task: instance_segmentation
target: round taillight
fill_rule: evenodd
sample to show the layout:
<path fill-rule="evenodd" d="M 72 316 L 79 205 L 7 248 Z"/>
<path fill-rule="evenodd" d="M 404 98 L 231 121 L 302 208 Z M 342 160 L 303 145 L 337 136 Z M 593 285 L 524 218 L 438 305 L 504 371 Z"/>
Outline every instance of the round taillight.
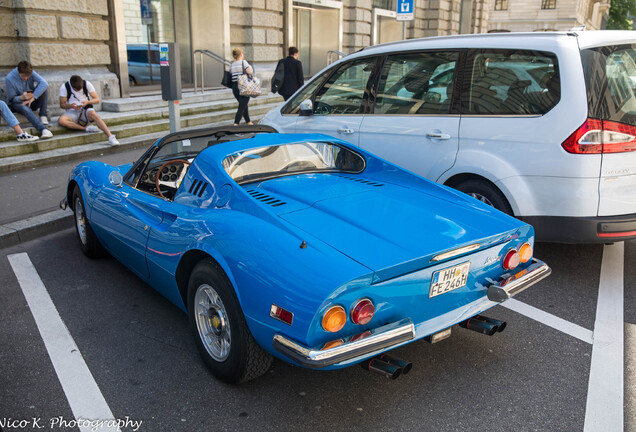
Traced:
<path fill-rule="evenodd" d="M 333 306 L 324 313 L 322 321 L 322 325 L 324 330 L 331 332 L 337 332 L 341 330 L 344 326 L 346 322 L 347 316 L 346 312 L 342 306 Z"/>
<path fill-rule="evenodd" d="M 515 268 L 519 265 L 520 261 L 520 254 L 514 249 L 510 249 L 505 255 L 503 259 L 502 265 L 504 269 L 509 270 L 511 270 Z"/>
<path fill-rule="evenodd" d="M 532 259 L 533 253 L 533 247 L 528 243 L 524 243 L 520 248 L 519 250 L 520 260 L 521 263 L 526 263 Z"/>
<path fill-rule="evenodd" d="M 375 312 L 375 308 L 371 300 L 365 298 L 360 300 L 355 304 L 351 310 L 351 321 L 355 324 L 361 325 L 365 325 L 371 321 Z"/>

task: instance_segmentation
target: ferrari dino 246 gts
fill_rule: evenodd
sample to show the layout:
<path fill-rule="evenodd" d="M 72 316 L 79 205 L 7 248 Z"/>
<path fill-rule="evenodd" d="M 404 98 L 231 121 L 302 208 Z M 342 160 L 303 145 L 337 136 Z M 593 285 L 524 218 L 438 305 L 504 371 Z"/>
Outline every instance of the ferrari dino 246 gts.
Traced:
<path fill-rule="evenodd" d="M 255 378 L 268 370 L 273 356 L 303 367 L 328 370 L 360 363 L 394 378 L 411 365 L 385 355 L 386 351 L 422 338 L 434 341 L 448 335 L 455 324 L 491 334 L 506 324 L 479 315 L 550 274 L 549 266 L 533 258 L 534 228 L 470 197 L 417 176 L 341 140 L 318 134 L 279 134 L 267 126 L 239 126 L 174 133 L 159 139 L 136 163 L 114 167 L 97 161 L 79 164 L 70 175 L 66 199 L 73 211 L 81 250 L 91 258 L 109 253 L 189 315 L 189 320 L 201 356 L 216 378 L 235 383 Z"/>

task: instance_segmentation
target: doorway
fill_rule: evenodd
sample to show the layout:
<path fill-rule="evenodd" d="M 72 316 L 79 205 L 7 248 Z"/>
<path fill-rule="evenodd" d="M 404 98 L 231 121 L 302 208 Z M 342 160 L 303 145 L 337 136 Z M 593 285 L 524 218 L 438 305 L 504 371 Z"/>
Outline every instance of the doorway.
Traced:
<path fill-rule="evenodd" d="M 383 9 L 375 8 L 373 11 L 373 37 L 372 41 L 373 45 L 402 40 L 403 38 L 403 22 L 398 22 L 396 19 L 396 13 L 397 12 Z"/>
<path fill-rule="evenodd" d="M 331 50 L 342 50 L 342 3 L 333 1 L 324 1 L 319 5 L 299 1 L 293 3 L 290 46 L 296 46 L 299 50 L 299 59 L 302 63 L 304 74 L 313 76 L 327 65 L 327 53 Z"/>

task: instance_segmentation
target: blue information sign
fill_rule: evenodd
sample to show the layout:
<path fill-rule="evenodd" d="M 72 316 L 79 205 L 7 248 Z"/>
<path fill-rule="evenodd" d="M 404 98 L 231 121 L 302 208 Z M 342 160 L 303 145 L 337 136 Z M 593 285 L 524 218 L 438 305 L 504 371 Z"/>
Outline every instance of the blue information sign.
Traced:
<path fill-rule="evenodd" d="M 414 19 L 414 0 L 397 0 L 397 10 L 396 21 L 409 21 Z"/>
<path fill-rule="evenodd" d="M 147 24 L 151 24 L 152 22 L 152 9 L 150 4 L 150 0 L 140 0 L 140 8 L 142 23 Z"/>

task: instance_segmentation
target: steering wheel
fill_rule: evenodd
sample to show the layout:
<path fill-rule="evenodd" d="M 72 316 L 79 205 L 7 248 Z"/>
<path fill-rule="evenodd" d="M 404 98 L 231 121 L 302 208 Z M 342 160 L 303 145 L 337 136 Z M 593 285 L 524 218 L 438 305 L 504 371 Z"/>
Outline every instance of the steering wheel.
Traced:
<path fill-rule="evenodd" d="M 179 186 L 185 175 L 187 171 L 186 167 L 190 165 L 189 161 L 181 159 L 176 159 L 174 160 L 170 160 L 161 165 L 157 171 L 155 183 L 157 191 L 162 198 L 166 199 L 161 190 L 160 186 L 165 186 L 176 190 Z M 179 163 L 184 164 L 180 174 L 174 179 L 167 180 L 163 180 L 163 175 L 167 175 L 172 177 L 169 169 L 167 173 L 163 173 L 164 168 L 170 165 Z M 176 171 L 171 174 L 175 175 Z"/>
<path fill-rule="evenodd" d="M 332 112 L 332 108 L 329 104 L 322 102 L 318 102 L 317 101 L 314 109 L 314 114 L 317 115 L 327 115 L 331 113 Z"/>

